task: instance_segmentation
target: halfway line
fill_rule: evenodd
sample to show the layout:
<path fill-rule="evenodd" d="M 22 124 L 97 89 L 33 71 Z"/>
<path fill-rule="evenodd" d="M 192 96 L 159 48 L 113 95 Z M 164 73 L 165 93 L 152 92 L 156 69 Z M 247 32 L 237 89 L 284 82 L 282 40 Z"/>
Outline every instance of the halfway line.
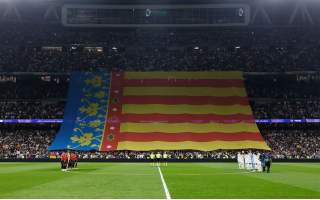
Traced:
<path fill-rule="evenodd" d="M 161 180 L 164 190 L 166 197 L 166 199 L 171 199 L 171 197 L 167 186 L 161 171 L 160 167 L 158 165 L 158 169 L 160 176 Z"/>

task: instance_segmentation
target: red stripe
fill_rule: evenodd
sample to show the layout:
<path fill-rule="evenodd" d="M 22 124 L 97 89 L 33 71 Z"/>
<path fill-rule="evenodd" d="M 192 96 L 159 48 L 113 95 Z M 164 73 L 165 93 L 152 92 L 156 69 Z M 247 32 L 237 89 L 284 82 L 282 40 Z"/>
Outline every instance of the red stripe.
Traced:
<path fill-rule="evenodd" d="M 128 79 L 124 80 L 124 86 L 164 86 L 185 87 L 189 87 L 187 86 L 194 87 L 244 87 L 244 83 L 243 80 L 237 79 L 225 79 L 221 80 L 217 79 Z"/>
<path fill-rule="evenodd" d="M 175 123 L 181 123 L 185 122 L 196 123 L 207 123 L 211 122 L 224 123 L 238 123 L 240 122 L 255 123 L 255 121 L 252 115 L 237 114 L 235 115 L 222 115 L 202 114 L 122 114 L 121 117 L 121 122 L 133 122 L 137 123 L 142 122 L 154 122 Z"/>
<path fill-rule="evenodd" d="M 189 97 L 181 96 L 168 96 L 170 97 L 162 96 L 124 96 L 122 100 L 123 104 L 168 104 L 172 105 L 179 104 L 200 105 L 236 105 L 236 104 L 241 105 L 249 105 L 247 97 L 239 97 L 235 96 L 231 97 L 225 97 L 193 96 L 187 96 Z"/>
<path fill-rule="evenodd" d="M 260 141 L 264 141 L 260 133 L 255 133 L 241 132 L 229 134 L 216 132 L 208 133 L 192 133 L 188 132 L 184 133 L 178 133 L 174 134 L 170 133 L 161 133 L 157 132 L 147 133 L 137 133 L 127 132 L 123 132 L 118 135 L 118 141 L 147 141 L 160 141 L 177 142 L 186 141 L 205 142 L 218 140 L 227 141 L 238 141 L 247 140 Z"/>
<path fill-rule="evenodd" d="M 118 142 L 116 137 L 113 136 L 117 134 L 117 133 L 120 128 L 120 122 L 118 121 L 111 121 L 112 116 L 116 118 L 121 115 L 122 104 L 112 101 L 117 98 L 119 102 L 121 102 L 122 94 L 122 88 L 123 73 L 117 72 L 112 72 L 111 75 L 111 82 L 109 94 L 107 118 L 105 122 L 104 132 L 103 135 L 100 148 L 100 151 L 113 151 L 117 149 Z"/>

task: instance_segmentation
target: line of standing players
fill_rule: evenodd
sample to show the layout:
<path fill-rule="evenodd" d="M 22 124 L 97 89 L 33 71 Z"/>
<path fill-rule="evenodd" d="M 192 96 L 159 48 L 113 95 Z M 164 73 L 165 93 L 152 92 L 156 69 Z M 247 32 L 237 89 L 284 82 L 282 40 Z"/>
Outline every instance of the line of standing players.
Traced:
<path fill-rule="evenodd" d="M 261 153 L 248 150 L 250 151 L 246 151 L 238 152 L 237 156 L 238 166 L 239 164 L 239 169 L 246 169 L 252 171 L 265 172 L 266 170 L 269 174 L 272 161 L 272 156 L 270 152 L 261 152 Z"/>
<path fill-rule="evenodd" d="M 61 170 L 66 172 L 67 171 L 68 171 L 75 168 L 76 170 L 77 166 L 78 158 L 75 152 L 71 152 L 70 151 L 66 152 L 63 152 L 60 157 L 61 161 Z"/>
<path fill-rule="evenodd" d="M 152 152 L 151 151 L 150 158 L 152 162 L 152 166 L 160 166 L 162 162 L 164 166 L 167 166 L 168 164 L 167 162 L 169 155 L 165 152 L 164 151 L 162 155 L 160 152 L 158 152 L 156 154 Z"/>

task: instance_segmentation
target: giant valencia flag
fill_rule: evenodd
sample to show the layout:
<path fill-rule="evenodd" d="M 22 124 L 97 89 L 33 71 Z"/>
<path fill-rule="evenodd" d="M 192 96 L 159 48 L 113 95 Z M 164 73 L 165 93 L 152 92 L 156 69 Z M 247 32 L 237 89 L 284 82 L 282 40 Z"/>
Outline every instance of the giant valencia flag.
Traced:
<path fill-rule="evenodd" d="M 257 149 L 270 150 L 260 133 L 253 116 L 244 85 L 242 72 L 112 72 L 109 93 L 109 102 L 104 131 L 99 151 L 126 150 L 144 151 L 155 150 L 195 150 L 208 151 L 220 149 Z"/>

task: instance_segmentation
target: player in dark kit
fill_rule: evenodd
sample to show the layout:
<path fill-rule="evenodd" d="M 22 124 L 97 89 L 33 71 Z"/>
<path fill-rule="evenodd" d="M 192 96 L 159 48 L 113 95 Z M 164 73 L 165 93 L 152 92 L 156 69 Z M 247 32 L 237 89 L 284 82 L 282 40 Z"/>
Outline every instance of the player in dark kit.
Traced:
<path fill-rule="evenodd" d="M 60 157 L 61 161 L 61 169 L 62 171 L 66 171 L 67 167 L 68 158 L 66 153 L 64 152 L 63 152 Z"/>
<path fill-rule="evenodd" d="M 271 172 L 270 171 L 270 169 L 272 161 L 272 157 L 270 153 L 265 153 L 263 156 L 263 164 L 264 162 L 263 167 L 263 172 L 265 172 L 265 168 L 267 168 L 267 173 Z"/>
<path fill-rule="evenodd" d="M 71 163 L 71 165 L 70 163 L 71 168 L 77 168 L 77 156 L 75 152 L 71 153 L 70 159 Z"/>

